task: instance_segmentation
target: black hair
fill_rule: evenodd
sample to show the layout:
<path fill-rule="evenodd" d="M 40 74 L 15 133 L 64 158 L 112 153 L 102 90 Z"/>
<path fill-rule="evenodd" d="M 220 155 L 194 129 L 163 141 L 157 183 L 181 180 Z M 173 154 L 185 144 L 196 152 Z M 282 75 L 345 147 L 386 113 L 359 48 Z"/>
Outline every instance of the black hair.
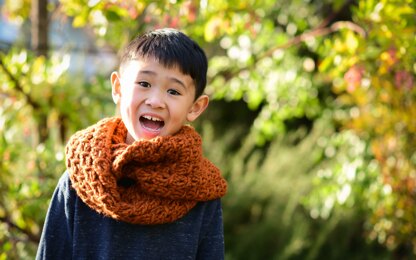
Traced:
<path fill-rule="evenodd" d="M 145 59 L 150 57 L 156 59 L 159 63 L 168 68 L 177 66 L 182 73 L 189 76 L 193 79 L 196 90 L 195 93 L 195 99 L 202 95 L 207 83 L 207 73 L 208 63 L 207 58 L 204 52 L 198 44 L 183 33 L 175 29 L 165 28 L 152 31 L 137 37 L 130 42 L 125 49 L 121 58 L 120 67 L 125 63 L 131 60 L 143 58 Z"/>

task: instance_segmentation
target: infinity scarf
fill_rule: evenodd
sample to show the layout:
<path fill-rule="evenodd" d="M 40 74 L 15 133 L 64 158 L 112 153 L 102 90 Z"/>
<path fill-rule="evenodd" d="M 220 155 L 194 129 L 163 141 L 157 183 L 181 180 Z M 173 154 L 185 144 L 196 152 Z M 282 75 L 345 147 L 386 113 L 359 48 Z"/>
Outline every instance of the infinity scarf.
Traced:
<path fill-rule="evenodd" d="M 66 162 L 73 188 L 84 203 L 97 212 L 115 219 L 135 224 L 159 224 L 172 222 L 182 217 L 194 207 L 197 202 L 217 199 L 225 195 L 227 188 L 226 181 L 222 178 L 218 168 L 202 155 L 202 141 L 198 133 L 190 126 L 183 126 L 177 134 L 171 136 L 157 137 L 151 140 L 138 140 L 131 144 L 126 144 L 127 129 L 119 117 L 104 119 L 93 125 L 74 134 L 70 139 L 66 147 Z"/>

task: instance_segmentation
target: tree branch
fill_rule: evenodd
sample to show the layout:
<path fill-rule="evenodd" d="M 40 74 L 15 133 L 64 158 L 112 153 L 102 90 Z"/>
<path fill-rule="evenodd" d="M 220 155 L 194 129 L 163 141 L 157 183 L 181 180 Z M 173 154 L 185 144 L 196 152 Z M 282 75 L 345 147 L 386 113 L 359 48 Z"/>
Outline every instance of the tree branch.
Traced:
<path fill-rule="evenodd" d="M 327 18 L 320 23 L 316 28 L 299 35 L 291 39 L 287 42 L 281 45 L 275 46 L 261 54 L 256 57 L 257 61 L 267 57 L 272 56 L 275 51 L 283 49 L 287 49 L 295 45 L 299 44 L 308 40 L 314 38 L 327 35 L 345 28 L 349 29 L 357 33 L 363 37 L 368 36 L 364 29 L 350 21 L 341 21 L 333 23 L 329 28 L 328 26 L 338 15 L 355 2 L 355 0 L 347 0 L 339 10 L 330 14 Z M 228 70 L 220 71 L 216 76 L 220 75 L 227 79 L 229 79 L 233 77 L 243 70 L 247 69 L 247 67 L 232 71 Z M 255 66 L 256 62 L 254 62 L 250 67 Z"/>
<path fill-rule="evenodd" d="M 327 17 L 322 22 L 317 28 L 322 28 L 326 27 L 341 13 L 356 1 L 354 0 L 346 0 L 343 5 L 338 11 L 334 12 L 333 12 Z"/>
<path fill-rule="evenodd" d="M 306 32 L 295 37 L 291 39 L 287 42 L 281 45 L 273 47 L 258 57 L 261 59 L 269 56 L 273 54 L 277 50 L 282 49 L 286 49 L 293 46 L 311 39 L 314 38 L 327 35 L 333 33 L 342 29 L 349 29 L 359 34 L 363 37 L 366 37 L 366 33 L 364 29 L 352 22 L 348 21 L 340 21 L 333 24 L 329 27 L 321 28 L 319 27 L 313 30 Z"/>
<path fill-rule="evenodd" d="M 1 56 L 0 61 L 0 66 L 8 77 L 14 83 L 16 90 L 24 96 L 27 102 L 32 108 L 36 110 L 40 108 L 40 104 L 34 100 L 32 98 L 29 94 L 24 91 L 22 86 L 18 80 L 10 71 L 5 65 L 3 61 L 3 59 Z"/>
<path fill-rule="evenodd" d="M 366 31 L 358 25 L 352 22 L 348 21 L 340 21 L 332 24 L 331 26 L 323 28 L 318 27 L 312 30 L 299 35 L 291 39 L 287 42 L 283 44 L 273 47 L 264 52 L 260 54 L 256 57 L 256 61 L 258 61 L 264 58 L 272 56 L 274 52 L 278 50 L 287 49 L 293 46 L 309 40 L 314 38 L 324 36 L 333 33 L 342 29 L 348 29 L 357 33 L 364 38 L 367 36 Z M 256 65 L 256 62 L 253 62 L 249 67 L 240 68 L 232 71 L 228 70 L 221 71 L 215 75 L 218 76 L 222 76 L 226 79 L 229 79 L 233 77 L 243 70 L 246 70 Z"/>
<path fill-rule="evenodd" d="M 40 237 L 37 235 L 32 233 L 31 231 L 24 229 L 20 227 L 16 224 L 12 222 L 8 216 L 2 216 L 4 217 L 0 217 L 0 221 L 6 224 L 11 228 L 14 229 L 27 236 L 30 241 L 35 243 L 39 243 Z"/>
<path fill-rule="evenodd" d="M 38 131 L 39 141 L 40 143 L 44 143 L 47 139 L 49 135 L 49 130 L 47 124 L 47 114 L 42 111 L 42 107 L 40 103 L 33 99 L 29 94 L 24 91 L 23 87 L 19 81 L 10 71 L 6 66 L 3 61 L 3 57 L 0 57 L 0 67 L 14 84 L 17 91 L 19 93 L 23 95 L 27 102 L 32 108 L 34 112 L 34 115 L 38 117 L 37 121 L 38 123 Z"/>

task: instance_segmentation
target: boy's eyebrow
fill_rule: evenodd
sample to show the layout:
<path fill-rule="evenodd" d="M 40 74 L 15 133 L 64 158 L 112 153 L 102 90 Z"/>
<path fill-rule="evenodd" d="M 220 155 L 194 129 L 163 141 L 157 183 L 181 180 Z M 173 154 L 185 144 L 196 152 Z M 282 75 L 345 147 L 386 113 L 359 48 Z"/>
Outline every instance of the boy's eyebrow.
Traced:
<path fill-rule="evenodd" d="M 177 83 L 186 89 L 186 85 L 182 81 L 175 77 L 168 77 L 168 79 Z M 138 73 L 141 74 L 148 74 L 152 76 L 156 76 L 157 74 L 156 72 L 149 70 L 142 70 Z"/>

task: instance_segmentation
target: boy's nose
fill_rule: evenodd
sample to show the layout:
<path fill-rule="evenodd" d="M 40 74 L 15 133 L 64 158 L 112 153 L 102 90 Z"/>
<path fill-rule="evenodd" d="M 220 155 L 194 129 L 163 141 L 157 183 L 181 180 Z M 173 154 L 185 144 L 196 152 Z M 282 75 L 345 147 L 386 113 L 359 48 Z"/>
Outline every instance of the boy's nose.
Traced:
<path fill-rule="evenodd" d="M 147 98 L 145 101 L 145 104 L 148 105 L 153 108 L 165 108 L 165 104 L 162 95 L 163 97 L 163 93 L 161 93 L 158 91 L 153 91 Z"/>

